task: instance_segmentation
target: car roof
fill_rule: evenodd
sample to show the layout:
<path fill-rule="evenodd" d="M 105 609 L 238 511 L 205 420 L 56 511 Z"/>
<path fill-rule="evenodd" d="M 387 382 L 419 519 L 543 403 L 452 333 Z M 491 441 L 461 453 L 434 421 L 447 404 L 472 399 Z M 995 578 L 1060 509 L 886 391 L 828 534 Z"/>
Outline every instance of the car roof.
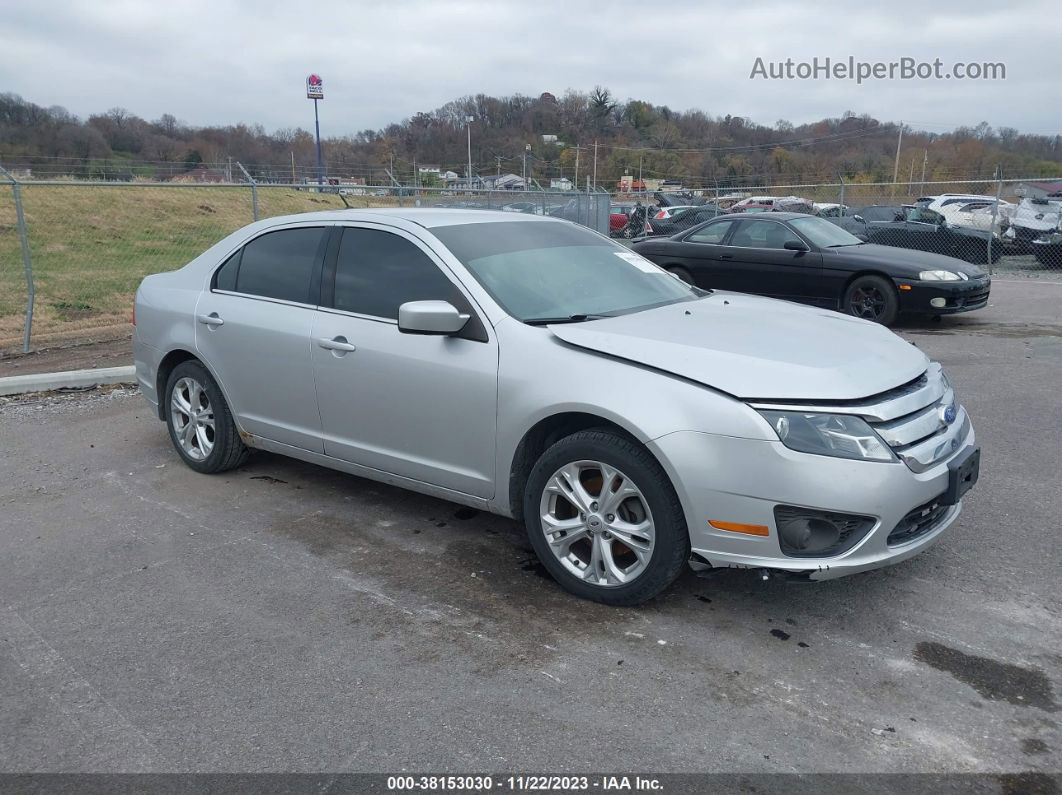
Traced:
<path fill-rule="evenodd" d="M 563 219 L 526 214 L 515 215 L 501 210 L 450 208 L 383 208 L 328 210 L 273 217 L 267 220 L 269 226 L 308 221 L 368 221 L 388 219 L 405 221 L 426 228 L 479 223 L 503 222 L 566 223 Z"/>
<path fill-rule="evenodd" d="M 771 220 L 788 221 L 803 218 L 809 218 L 814 216 L 806 213 L 794 212 L 775 212 L 773 211 L 769 213 L 757 214 L 751 216 L 745 213 L 728 213 L 719 215 L 714 220 L 725 219 Z"/>

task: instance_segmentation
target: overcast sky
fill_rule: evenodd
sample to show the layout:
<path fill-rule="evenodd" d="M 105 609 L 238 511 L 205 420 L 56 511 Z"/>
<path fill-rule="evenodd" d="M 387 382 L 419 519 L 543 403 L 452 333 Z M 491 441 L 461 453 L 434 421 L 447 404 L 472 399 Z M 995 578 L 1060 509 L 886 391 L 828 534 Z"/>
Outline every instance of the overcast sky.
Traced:
<path fill-rule="evenodd" d="M 83 117 L 118 105 L 150 120 L 168 112 L 193 125 L 259 122 L 269 129 L 299 126 L 312 129 L 312 106 L 305 97 L 304 78 L 311 70 L 323 76 L 326 96 L 321 108 L 323 135 L 342 135 L 400 120 L 466 94 L 537 94 L 606 85 L 621 99 L 637 98 L 679 109 L 699 108 L 714 115 L 737 114 L 768 125 L 782 118 L 799 123 L 852 111 L 935 131 L 981 122 L 1049 135 L 1062 130 L 1059 0 L 922 4 L 732 0 L 714 3 L 679 0 L 604 3 L 543 0 L 495 0 L 491 2 L 420 0 L 283 2 L 224 0 L 89 1 L 3 0 L 0 27 L 0 91 L 11 91 L 43 106 L 60 105 Z M 822 58 L 892 61 L 907 56 L 926 61 L 1005 62 L 1005 81 L 927 81 L 749 80 L 757 55 L 768 61 Z"/>

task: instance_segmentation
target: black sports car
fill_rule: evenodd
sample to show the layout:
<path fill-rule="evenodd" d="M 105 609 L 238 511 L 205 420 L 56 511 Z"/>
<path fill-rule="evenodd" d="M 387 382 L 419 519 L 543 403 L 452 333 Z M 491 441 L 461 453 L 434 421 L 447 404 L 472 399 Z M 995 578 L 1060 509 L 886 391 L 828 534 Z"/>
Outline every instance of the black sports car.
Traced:
<path fill-rule="evenodd" d="M 902 248 L 909 248 L 956 257 L 974 263 L 988 263 L 988 240 L 992 239 L 992 262 L 998 261 L 1003 252 L 1003 244 L 998 236 L 992 236 L 988 231 L 949 225 L 943 215 L 927 208 L 915 206 L 872 205 L 860 208 L 847 208 L 842 215 L 828 218 L 829 222 L 837 225 L 864 241 Z"/>
<path fill-rule="evenodd" d="M 772 213 L 759 215 L 727 214 L 670 238 L 649 239 L 635 244 L 633 249 L 685 281 L 700 287 L 757 294 L 827 307 L 887 325 L 900 313 L 945 314 L 970 311 L 987 305 L 991 278 L 979 267 L 951 257 L 864 242 L 824 219 L 797 213 Z"/>

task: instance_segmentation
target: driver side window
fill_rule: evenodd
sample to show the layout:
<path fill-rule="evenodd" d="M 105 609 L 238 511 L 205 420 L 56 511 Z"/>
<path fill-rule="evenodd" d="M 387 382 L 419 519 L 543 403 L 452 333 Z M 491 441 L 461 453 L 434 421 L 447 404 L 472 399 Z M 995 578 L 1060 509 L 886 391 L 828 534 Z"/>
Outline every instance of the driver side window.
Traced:
<path fill-rule="evenodd" d="M 757 220 L 755 221 L 744 221 L 732 240 L 731 245 L 742 247 L 770 249 L 783 249 L 786 243 L 790 241 L 801 242 L 799 237 L 787 227 L 775 221 Z"/>
<path fill-rule="evenodd" d="M 725 237 L 728 231 L 734 222 L 728 220 L 710 224 L 690 235 L 686 240 L 690 242 L 716 244 L 720 244 Z"/>

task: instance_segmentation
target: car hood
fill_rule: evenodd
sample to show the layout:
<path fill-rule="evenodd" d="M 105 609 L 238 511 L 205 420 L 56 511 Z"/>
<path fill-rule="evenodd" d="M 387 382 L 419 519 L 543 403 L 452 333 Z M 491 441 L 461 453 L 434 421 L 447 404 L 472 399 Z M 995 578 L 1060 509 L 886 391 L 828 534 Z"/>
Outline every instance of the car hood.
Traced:
<path fill-rule="evenodd" d="M 929 359 L 919 350 L 882 326 L 834 312 L 746 294 L 716 292 L 701 299 L 611 318 L 547 327 L 558 339 L 586 350 L 637 363 L 689 379 L 738 397 L 784 400 L 852 400 L 872 396 L 913 380 L 925 371 Z"/>
<path fill-rule="evenodd" d="M 981 278 L 987 275 L 983 269 L 977 266 L 949 256 L 912 249 L 868 243 L 861 245 L 822 249 L 824 257 L 839 256 L 851 262 L 863 262 L 877 270 L 883 269 L 890 275 L 917 279 L 919 272 L 927 270 L 945 270 L 962 272 L 972 279 Z"/>

